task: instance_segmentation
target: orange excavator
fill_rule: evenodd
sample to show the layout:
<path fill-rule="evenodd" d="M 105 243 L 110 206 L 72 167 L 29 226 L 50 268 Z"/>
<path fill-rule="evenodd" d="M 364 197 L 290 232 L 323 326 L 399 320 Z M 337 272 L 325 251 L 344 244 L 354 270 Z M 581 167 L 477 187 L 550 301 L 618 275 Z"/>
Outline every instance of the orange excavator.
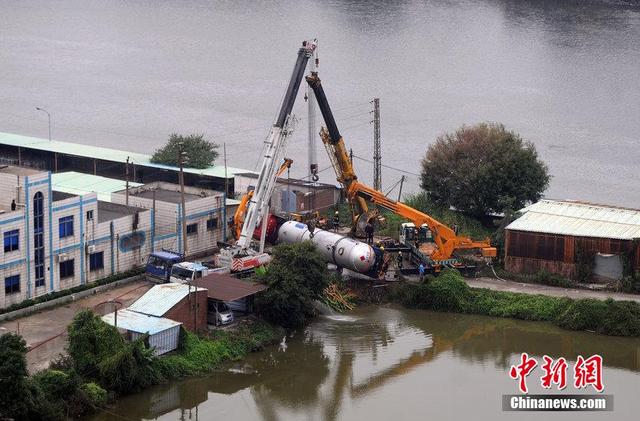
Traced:
<path fill-rule="evenodd" d="M 462 250 L 479 250 L 482 257 L 489 258 L 496 257 L 497 253 L 496 247 L 492 247 L 489 240 L 475 241 L 467 237 L 457 235 L 455 231 L 432 217 L 403 203 L 390 199 L 382 193 L 359 182 L 347 152 L 346 146 L 335 121 L 317 72 L 313 72 L 306 80 L 314 92 L 326 126 L 321 129 L 320 136 L 326 149 L 337 176 L 337 180 L 343 185 L 348 200 L 352 208 L 354 226 L 365 224 L 375 216 L 374 211 L 370 210 L 366 203 L 371 203 L 388 210 L 410 221 L 417 232 L 426 226 L 435 247 L 420 247 L 417 241 L 407 239 L 403 245 L 409 248 L 413 256 L 425 264 L 427 268 L 437 272 L 444 267 L 459 267 L 463 265 L 454 256 L 455 252 Z M 420 238 L 417 234 L 414 238 Z"/>
<path fill-rule="evenodd" d="M 233 222 L 232 231 L 236 239 L 240 238 L 241 233 L 244 221 L 250 200 L 253 197 L 254 191 L 252 190 L 243 195 L 241 199 L 238 207 L 234 215 Z M 289 170 L 294 160 L 288 158 L 284 158 L 284 160 L 280 167 L 276 173 L 276 178 L 282 175 L 285 171 Z"/>

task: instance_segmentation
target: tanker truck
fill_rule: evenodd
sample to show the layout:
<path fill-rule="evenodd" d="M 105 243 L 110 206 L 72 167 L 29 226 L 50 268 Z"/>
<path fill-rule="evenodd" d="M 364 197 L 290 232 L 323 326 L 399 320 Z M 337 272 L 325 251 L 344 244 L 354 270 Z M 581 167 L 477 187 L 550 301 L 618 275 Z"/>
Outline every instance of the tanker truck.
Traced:
<path fill-rule="evenodd" d="M 382 277 L 386 268 L 383 251 L 378 248 L 358 241 L 356 239 L 321 229 L 315 229 L 312 233 L 306 224 L 295 221 L 286 221 L 278 228 L 278 242 L 286 244 L 300 243 L 308 240 L 312 242 L 327 262 L 335 264 L 339 268 L 344 268 L 376 279 Z"/>

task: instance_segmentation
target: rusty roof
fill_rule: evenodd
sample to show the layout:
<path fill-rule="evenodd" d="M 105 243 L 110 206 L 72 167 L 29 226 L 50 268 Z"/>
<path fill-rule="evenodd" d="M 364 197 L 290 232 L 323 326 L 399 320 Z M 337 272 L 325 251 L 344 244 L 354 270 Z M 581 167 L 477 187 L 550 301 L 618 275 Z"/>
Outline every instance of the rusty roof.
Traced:
<path fill-rule="evenodd" d="M 265 285 L 249 281 L 244 281 L 227 274 L 213 273 L 191 283 L 208 290 L 208 297 L 222 301 L 234 301 L 260 292 L 266 289 Z"/>
<path fill-rule="evenodd" d="M 521 210 L 522 216 L 508 225 L 505 229 L 553 234 L 629 240 L 640 237 L 640 210 L 629 209 L 567 200 L 563 201 L 544 199 Z"/>

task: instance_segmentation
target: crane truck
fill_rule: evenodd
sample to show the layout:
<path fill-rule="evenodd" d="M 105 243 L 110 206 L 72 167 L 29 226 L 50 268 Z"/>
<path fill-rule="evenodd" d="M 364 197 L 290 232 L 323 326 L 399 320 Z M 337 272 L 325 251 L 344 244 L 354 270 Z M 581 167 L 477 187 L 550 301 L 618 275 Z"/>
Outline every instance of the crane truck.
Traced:
<path fill-rule="evenodd" d="M 453 267 L 465 270 L 465 265 L 455 256 L 455 252 L 463 250 L 479 250 L 482 257 L 489 258 L 496 257 L 496 248 L 491 246 L 489 240 L 475 241 L 467 237 L 457 235 L 454 230 L 432 217 L 401 202 L 392 200 L 382 193 L 359 182 L 347 152 L 343 137 L 340 133 L 336 123 L 317 72 L 313 73 L 305 79 L 314 92 L 315 96 L 326 126 L 321 129 L 320 136 L 336 173 L 337 179 L 344 187 L 346 196 L 352 207 L 354 224 L 362 224 L 370 220 L 374 214 L 366 204 L 371 203 L 409 220 L 410 224 L 404 224 L 403 229 L 418 230 L 417 234 L 401 233 L 400 237 L 402 246 L 409 250 L 414 261 L 421 262 L 425 265 L 428 271 L 436 273 L 446 267 Z M 419 239 L 424 238 L 419 235 L 421 230 L 428 230 L 433 241 L 431 248 L 428 244 L 420 244 Z"/>
<path fill-rule="evenodd" d="M 295 119 L 291 114 L 302 79 L 309 60 L 314 54 L 318 41 L 314 40 L 304 41 L 298 51 L 296 62 L 283 99 L 275 120 L 264 143 L 262 164 L 254 192 L 248 197 L 241 228 L 236 243 L 221 250 L 217 258 L 218 265 L 231 268 L 233 272 L 238 272 L 253 268 L 269 262 L 270 256 L 263 252 L 267 234 L 267 225 L 269 214 L 269 202 L 275 186 L 278 172 L 278 163 L 295 125 Z M 254 234 L 261 221 L 263 226 L 260 230 L 260 239 L 258 250 L 252 248 Z"/>

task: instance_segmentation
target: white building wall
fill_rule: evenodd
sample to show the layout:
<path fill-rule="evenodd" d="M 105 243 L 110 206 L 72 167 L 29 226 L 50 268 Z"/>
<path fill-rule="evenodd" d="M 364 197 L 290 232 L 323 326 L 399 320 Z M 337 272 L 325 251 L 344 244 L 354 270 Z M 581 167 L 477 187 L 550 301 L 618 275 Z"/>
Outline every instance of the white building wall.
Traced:
<path fill-rule="evenodd" d="M 0 174 L 0 194 L 10 195 L 9 203 L 18 191 L 18 210 L 0 214 L 0 238 L 4 245 L 4 233 L 15 229 L 19 230 L 19 249 L 5 253 L 4 247 L 0 247 L 0 309 L 30 298 L 34 298 L 53 291 L 57 291 L 96 281 L 117 272 L 129 270 L 137 266 L 143 265 L 152 248 L 151 234 L 152 230 L 152 219 L 150 210 L 139 212 L 136 232 L 142 232 L 145 240 L 140 247 L 128 249 L 122 246 L 121 240 L 133 232 L 134 214 L 99 224 L 97 198 L 95 193 L 73 197 L 59 201 L 51 202 L 52 195 L 50 173 L 44 172 L 39 174 L 18 177 L 10 174 Z M 42 193 L 43 200 L 44 284 L 36 285 L 35 271 L 33 199 L 37 193 Z M 60 218 L 73 216 L 73 235 L 61 238 L 59 234 L 59 226 Z M 96 252 L 103 252 L 104 268 L 91 271 L 89 261 L 90 246 Z M 5 279 L 14 275 L 20 275 L 20 292 L 5 294 Z M 60 278 L 60 264 L 64 261 L 73 261 L 73 276 Z M 93 220 L 87 220 L 87 211 L 93 211 Z"/>

